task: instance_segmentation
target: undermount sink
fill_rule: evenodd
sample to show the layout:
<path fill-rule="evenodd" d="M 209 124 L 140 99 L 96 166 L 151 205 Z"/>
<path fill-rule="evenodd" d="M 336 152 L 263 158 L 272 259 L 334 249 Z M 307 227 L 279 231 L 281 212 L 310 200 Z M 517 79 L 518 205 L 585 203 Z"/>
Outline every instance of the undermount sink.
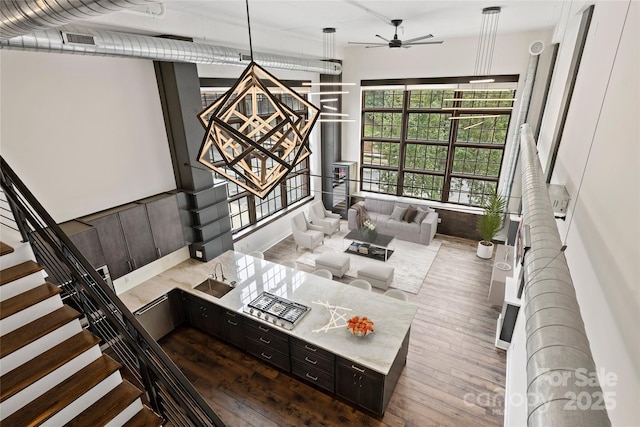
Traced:
<path fill-rule="evenodd" d="M 207 278 L 207 279 L 195 287 L 195 289 L 208 294 L 214 297 L 219 298 L 223 296 L 230 291 L 235 288 L 235 282 L 228 283 L 222 282 L 212 278 Z"/>

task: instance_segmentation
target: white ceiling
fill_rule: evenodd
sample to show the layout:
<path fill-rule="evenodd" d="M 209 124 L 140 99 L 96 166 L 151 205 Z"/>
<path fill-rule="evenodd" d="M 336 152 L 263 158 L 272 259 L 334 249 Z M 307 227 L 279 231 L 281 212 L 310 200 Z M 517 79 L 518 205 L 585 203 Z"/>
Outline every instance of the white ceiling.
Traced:
<path fill-rule="evenodd" d="M 249 0 L 253 48 L 257 51 L 323 57 L 323 27 L 335 27 L 335 57 L 343 58 L 343 48 L 364 49 L 364 46 L 347 45 L 347 41 L 377 42 L 376 34 L 391 39 L 395 28 L 388 22 L 392 19 L 404 19 L 398 33 L 400 39 L 413 38 L 432 33 L 435 41 L 461 37 L 479 37 L 483 7 L 502 6 L 498 28 L 499 34 L 548 29 L 553 28 L 560 18 L 563 1 L 542 0 L 534 1 L 504 0 L 500 1 L 468 0 L 431 1 L 369 0 L 293 0 L 283 1 Z M 136 11 L 117 12 L 106 16 L 89 20 L 88 24 L 117 30 L 150 35 L 169 34 L 187 37 L 213 44 L 244 49 L 249 49 L 245 0 L 170 0 L 162 2 L 167 12 L 161 18 L 153 17 L 161 10 L 159 4 L 140 8 Z M 411 47 L 428 50 L 430 45 Z M 144 13 L 145 9 L 153 13 Z"/>

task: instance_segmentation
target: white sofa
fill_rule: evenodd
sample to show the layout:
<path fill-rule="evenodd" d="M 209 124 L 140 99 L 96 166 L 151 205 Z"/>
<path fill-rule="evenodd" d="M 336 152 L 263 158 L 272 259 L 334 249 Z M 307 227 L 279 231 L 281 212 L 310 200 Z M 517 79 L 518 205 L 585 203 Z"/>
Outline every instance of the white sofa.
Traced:
<path fill-rule="evenodd" d="M 380 233 L 394 236 L 398 239 L 429 245 L 437 232 L 438 217 L 437 212 L 426 204 L 418 201 L 410 203 L 399 202 L 391 200 L 385 200 L 366 197 L 365 200 L 356 203 L 363 206 L 371 220 L 376 224 L 376 230 Z M 411 206 L 428 212 L 419 223 L 414 220 L 408 223 L 402 219 L 398 220 L 392 217 L 396 208 L 401 209 Z M 357 228 L 356 209 L 350 208 L 348 211 L 348 229 L 352 230 Z"/>

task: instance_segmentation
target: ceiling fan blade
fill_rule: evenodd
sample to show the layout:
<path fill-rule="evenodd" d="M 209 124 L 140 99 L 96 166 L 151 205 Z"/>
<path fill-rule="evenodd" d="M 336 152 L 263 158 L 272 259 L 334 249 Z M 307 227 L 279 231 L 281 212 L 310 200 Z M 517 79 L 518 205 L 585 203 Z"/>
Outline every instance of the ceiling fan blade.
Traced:
<path fill-rule="evenodd" d="M 362 42 L 348 42 L 348 44 L 368 45 L 374 45 L 387 46 L 387 44 L 380 43 Z"/>
<path fill-rule="evenodd" d="M 367 48 L 376 48 L 389 46 L 386 44 L 371 44 L 364 47 Z"/>
<path fill-rule="evenodd" d="M 421 40 L 429 38 L 432 38 L 433 36 L 432 34 L 428 34 L 428 35 L 423 36 L 411 39 L 404 41 L 404 43 L 412 43 Z"/>
<path fill-rule="evenodd" d="M 377 37 L 383 40 L 388 43 L 391 41 L 387 39 L 377 34 L 376 33 L 376 37 Z"/>
<path fill-rule="evenodd" d="M 442 41 L 430 41 L 428 42 L 420 42 L 410 43 L 410 45 L 424 45 L 437 44 L 441 44 L 444 42 Z M 407 43 L 403 43 L 403 45 L 405 44 Z"/>

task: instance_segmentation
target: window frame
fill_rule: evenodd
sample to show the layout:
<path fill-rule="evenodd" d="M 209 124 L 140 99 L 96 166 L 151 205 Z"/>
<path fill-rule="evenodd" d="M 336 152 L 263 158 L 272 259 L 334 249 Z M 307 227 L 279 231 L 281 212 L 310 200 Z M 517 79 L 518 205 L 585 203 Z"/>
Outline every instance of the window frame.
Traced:
<path fill-rule="evenodd" d="M 483 181 L 482 189 L 486 189 L 486 183 L 494 183 L 493 187 L 496 191 L 503 169 L 504 157 L 509 135 L 509 129 L 513 115 L 513 108 L 519 75 L 492 76 L 500 83 L 512 83 L 514 87 L 509 88 L 513 95 L 500 103 L 498 109 L 486 101 L 478 108 L 474 101 L 453 101 L 452 105 L 444 107 L 443 101 L 438 108 L 431 107 L 434 99 L 430 99 L 430 107 L 411 107 L 411 92 L 418 90 L 440 90 L 453 92 L 453 99 L 462 98 L 469 89 L 460 89 L 459 84 L 469 82 L 470 77 L 378 80 L 362 81 L 361 104 L 360 191 L 365 191 L 434 201 L 465 206 L 480 206 L 487 193 L 476 194 L 472 191 L 465 194 L 469 202 L 462 202 L 460 193 L 457 200 L 452 200 L 452 183 L 457 179 Z M 497 115 L 508 118 L 506 123 L 504 143 L 457 141 L 462 119 L 450 119 L 448 141 L 438 141 L 426 139 L 409 139 L 409 119 L 411 114 L 445 114 L 455 117 L 474 115 Z M 499 170 L 497 176 L 453 172 L 457 148 L 465 148 L 500 151 Z M 415 168 L 415 163 L 409 168 L 407 156 L 407 150 L 411 145 L 432 147 L 446 147 L 447 153 L 443 171 Z M 364 135 L 369 113 L 401 113 L 401 130 L 399 138 L 382 136 L 374 137 Z M 439 198 L 418 197 L 413 194 L 404 195 L 405 181 L 412 173 L 444 178 Z M 371 143 L 387 143 L 398 143 L 398 167 L 365 162 L 365 145 Z M 386 91 L 396 91 L 401 89 L 402 89 L 402 107 L 366 106 L 367 93 L 373 90 Z M 371 172 L 365 175 L 365 171 L 390 171 L 398 172 L 395 193 L 372 190 L 372 180 L 365 181 L 365 177 L 371 177 Z M 489 151 L 487 161 L 488 168 L 493 162 Z M 477 88 L 477 93 L 492 89 Z M 366 152 L 371 160 L 370 150 Z M 492 133 L 497 130 L 493 126 Z M 431 191 L 436 191 L 432 186 Z M 437 154 L 434 161 L 438 159 Z"/>

